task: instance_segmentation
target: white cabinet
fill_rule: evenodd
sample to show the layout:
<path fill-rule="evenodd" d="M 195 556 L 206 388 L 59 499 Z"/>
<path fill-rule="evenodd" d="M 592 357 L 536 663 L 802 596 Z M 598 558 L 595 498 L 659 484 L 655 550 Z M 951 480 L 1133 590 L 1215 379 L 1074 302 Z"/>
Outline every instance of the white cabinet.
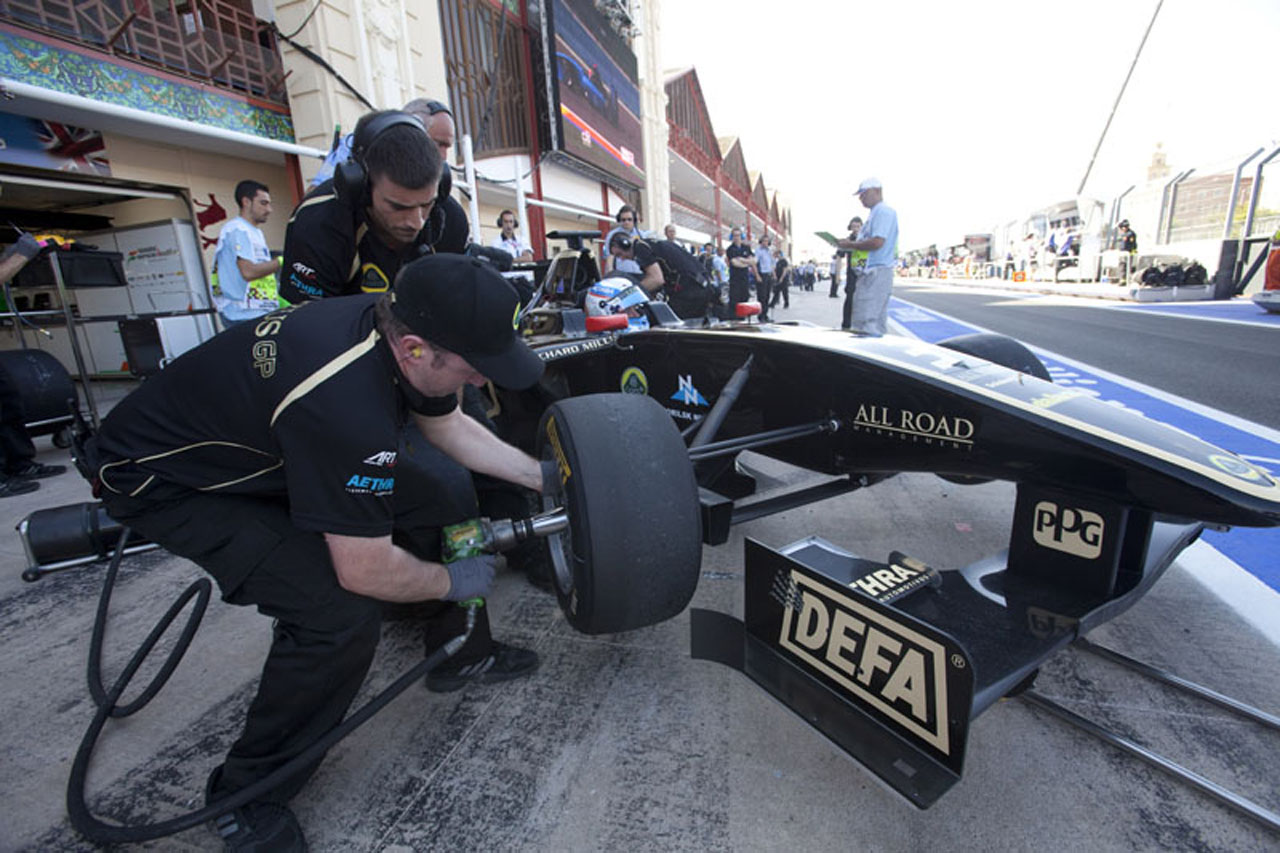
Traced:
<path fill-rule="evenodd" d="M 197 232 L 190 222 L 177 219 L 83 235 L 80 239 L 103 250 L 121 253 L 127 288 L 86 288 L 73 291 L 96 372 L 102 375 L 120 374 L 123 350 L 116 321 L 121 317 L 155 317 L 165 358 L 171 359 L 212 337 L 215 332 L 212 315 L 164 316 L 212 308 L 211 301 L 199 252 Z M 115 330 L 114 337 L 101 329 L 109 324 Z M 110 318 L 94 322 L 93 317 Z"/>

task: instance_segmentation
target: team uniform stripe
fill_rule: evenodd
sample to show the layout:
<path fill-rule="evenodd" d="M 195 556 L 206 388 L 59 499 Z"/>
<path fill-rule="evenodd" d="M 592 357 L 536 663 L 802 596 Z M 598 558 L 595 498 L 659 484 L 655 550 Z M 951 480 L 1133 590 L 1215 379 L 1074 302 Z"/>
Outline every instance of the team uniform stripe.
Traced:
<path fill-rule="evenodd" d="M 340 354 L 317 370 L 296 386 L 281 400 L 272 415 L 269 425 L 273 426 L 287 408 L 323 383 L 337 374 L 373 349 L 379 339 L 379 334 L 375 328 L 364 340 Z"/>

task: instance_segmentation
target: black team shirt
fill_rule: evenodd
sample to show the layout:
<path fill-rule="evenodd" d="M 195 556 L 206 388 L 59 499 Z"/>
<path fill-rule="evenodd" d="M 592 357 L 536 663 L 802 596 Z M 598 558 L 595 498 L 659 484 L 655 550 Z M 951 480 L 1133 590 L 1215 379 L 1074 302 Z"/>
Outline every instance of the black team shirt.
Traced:
<path fill-rule="evenodd" d="M 412 244 L 399 251 L 387 247 L 371 230 L 363 203 L 356 209 L 339 200 L 330 179 L 310 192 L 295 210 L 287 226 L 279 293 L 292 304 L 332 296 L 385 291 L 389 288 L 401 266 L 423 255 L 435 252 L 463 253 L 469 241 L 469 225 L 465 214 L 458 202 L 451 197 L 439 202 Z"/>
<path fill-rule="evenodd" d="M 97 441 L 105 463 L 100 470 L 104 486 L 118 492 L 161 498 L 173 487 L 286 499 L 294 523 L 302 530 L 366 537 L 388 535 L 392 529 L 398 435 L 409 416 L 391 352 L 374 329 L 375 294 L 295 306 L 231 328 L 185 354 L 120 402 L 104 420 Z M 444 415 L 456 408 L 456 395 L 425 399 L 424 414 Z"/>

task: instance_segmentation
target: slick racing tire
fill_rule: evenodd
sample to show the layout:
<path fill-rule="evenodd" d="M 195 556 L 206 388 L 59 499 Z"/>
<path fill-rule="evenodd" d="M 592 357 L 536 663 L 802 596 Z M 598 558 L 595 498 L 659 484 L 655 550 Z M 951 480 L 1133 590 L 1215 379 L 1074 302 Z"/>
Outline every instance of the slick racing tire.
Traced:
<path fill-rule="evenodd" d="M 1052 381 L 1051 375 L 1037 356 L 1023 344 L 1013 338 L 991 333 L 976 333 L 949 338 L 939 342 L 939 346 L 987 360 L 991 362 L 1046 381 Z M 961 485 L 974 485 L 990 482 L 988 478 L 949 474 L 939 474 L 942 479 Z"/>
<path fill-rule="evenodd" d="M 614 393 L 589 395 L 562 400 L 549 407 L 538 426 L 538 457 L 555 460 L 560 467 L 563 495 L 543 497 L 545 507 L 562 502 L 569 518 L 569 529 L 546 538 L 554 568 L 556 595 L 570 625 L 586 634 L 615 633 L 652 625 L 677 615 L 688 605 L 698 581 L 701 559 L 701 528 L 697 485 L 684 441 L 661 405 L 647 396 Z"/>
<path fill-rule="evenodd" d="M 978 357 L 1002 366 L 1048 381 L 1053 381 L 1047 369 L 1037 356 L 1024 345 L 1015 339 L 1002 335 L 987 333 L 978 333 L 953 337 L 939 342 L 939 346 Z"/>

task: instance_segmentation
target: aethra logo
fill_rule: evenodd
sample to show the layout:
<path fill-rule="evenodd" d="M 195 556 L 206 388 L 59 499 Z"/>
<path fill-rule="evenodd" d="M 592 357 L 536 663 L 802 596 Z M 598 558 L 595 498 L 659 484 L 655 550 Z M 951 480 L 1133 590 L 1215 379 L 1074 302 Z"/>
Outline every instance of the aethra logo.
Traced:
<path fill-rule="evenodd" d="M 1053 502 L 1041 501 L 1035 505 L 1033 536 L 1035 542 L 1041 546 L 1060 551 L 1085 559 L 1095 559 L 1101 554 L 1105 525 L 1101 515 L 1087 510 L 1060 506 Z"/>

